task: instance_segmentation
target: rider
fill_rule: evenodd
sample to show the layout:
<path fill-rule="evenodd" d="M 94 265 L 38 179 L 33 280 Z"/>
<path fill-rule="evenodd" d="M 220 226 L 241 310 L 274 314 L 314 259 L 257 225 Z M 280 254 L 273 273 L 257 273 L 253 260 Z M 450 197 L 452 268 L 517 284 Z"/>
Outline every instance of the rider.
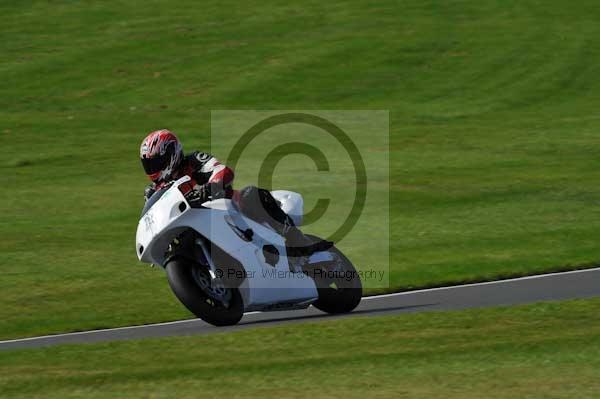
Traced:
<path fill-rule="evenodd" d="M 188 155 L 184 155 L 181 143 L 171 131 L 162 129 L 150 133 L 143 141 L 140 148 L 140 158 L 145 171 L 152 183 L 146 187 L 144 194 L 146 201 L 156 191 L 164 187 L 170 183 L 186 175 L 192 179 L 185 194 L 187 200 L 192 206 L 201 204 L 211 199 L 224 198 L 233 198 L 234 201 L 245 214 L 259 222 L 267 223 L 286 239 L 288 250 L 292 256 L 307 256 L 316 251 L 325 250 L 331 247 L 333 243 L 326 241 L 320 241 L 314 242 L 303 234 L 294 224 L 292 220 L 280 207 L 269 191 L 252 186 L 247 187 L 239 191 L 234 191 L 232 187 L 234 174 L 232 170 L 219 162 L 216 158 L 205 152 L 194 152 Z"/>

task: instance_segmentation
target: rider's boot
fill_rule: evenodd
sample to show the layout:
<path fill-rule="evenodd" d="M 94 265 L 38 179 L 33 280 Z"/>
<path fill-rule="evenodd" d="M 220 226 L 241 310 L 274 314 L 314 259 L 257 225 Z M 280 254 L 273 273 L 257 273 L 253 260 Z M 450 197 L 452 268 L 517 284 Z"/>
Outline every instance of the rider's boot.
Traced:
<path fill-rule="evenodd" d="M 303 234 L 293 223 L 289 217 L 288 218 L 283 226 L 281 233 L 286 239 L 286 245 L 288 254 L 293 257 L 309 256 L 316 252 L 329 250 L 333 246 L 333 242 L 325 240 L 321 240 L 315 241 Z"/>

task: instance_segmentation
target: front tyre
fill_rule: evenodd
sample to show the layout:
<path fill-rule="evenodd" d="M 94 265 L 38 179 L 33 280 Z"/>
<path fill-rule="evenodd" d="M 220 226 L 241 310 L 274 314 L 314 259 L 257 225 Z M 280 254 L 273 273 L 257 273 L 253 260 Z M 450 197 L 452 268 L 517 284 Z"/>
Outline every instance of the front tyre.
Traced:
<path fill-rule="evenodd" d="M 216 284 L 210 277 L 207 266 L 200 265 L 182 258 L 175 258 L 167 263 L 166 270 L 170 287 L 176 296 L 185 307 L 198 317 L 206 322 L 216 326 L 236 325 L 243 316 L 243 301 L 238 288 L 227 288 Z"/>
<path fill-rule="evenodd" d="M 362 284 L 360 278 L 353 265 L 344 254 L 335 247 L 332 247 L 329 251 L 335 258 L 335 262 L 325 262 L 310 266 L 305 272 L 315 280 L 319 296 L 318 300 L 313 303 L 313 306 L 322 311 L 333 314 L 345 313 L 350 312 L 356 308 L 360 302 L 362 297 Z M 317 236 L 306 235 L 314 240 L 320 240 Z"/>

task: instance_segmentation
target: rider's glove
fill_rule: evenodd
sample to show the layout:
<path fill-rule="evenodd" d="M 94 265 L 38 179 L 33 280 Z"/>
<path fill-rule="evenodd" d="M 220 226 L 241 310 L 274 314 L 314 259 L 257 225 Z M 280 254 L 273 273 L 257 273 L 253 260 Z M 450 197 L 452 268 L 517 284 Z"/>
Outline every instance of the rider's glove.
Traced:
<path fill-rule="evenodd" d="M 221 198 L 225 197 L 225 191 L 221 184 L 215 183 L 208 183 L 206 184 L 193 186 L 195 187 L 184 195 L 191 207 L 198 206 L 207 201 Z"/>
<path fill-rule="evenodd" d="M 144 197 L 146 201 L 154 194 L 155 190 L 153 186 L 154 185 L 150 185 L 146 187 L 144 191 Z"/>
<path fill-rule="evenodd" d="M 210 200 L 210 191 L 208 185 L 196 185 L 193 189 L 189 191 L 184 195 L 187 201 L 191 207 L 200 207 L 202 203 Z"/>

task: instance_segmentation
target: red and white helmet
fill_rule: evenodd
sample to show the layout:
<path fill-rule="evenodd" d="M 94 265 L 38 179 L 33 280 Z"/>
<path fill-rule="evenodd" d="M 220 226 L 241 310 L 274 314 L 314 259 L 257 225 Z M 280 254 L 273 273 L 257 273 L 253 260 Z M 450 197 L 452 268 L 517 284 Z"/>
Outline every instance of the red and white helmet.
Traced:
<path fill-rule="evenodd" d="M 140 148 L 140 156 L 145 172 L 152 181 L 156 183 L 167 181 L 175 177 L 174 174 L 181 164 L 183 157 L 182 145 L 174 134 L 170 130 L 162 129 L 150 133 L 143 141 Z"/>

